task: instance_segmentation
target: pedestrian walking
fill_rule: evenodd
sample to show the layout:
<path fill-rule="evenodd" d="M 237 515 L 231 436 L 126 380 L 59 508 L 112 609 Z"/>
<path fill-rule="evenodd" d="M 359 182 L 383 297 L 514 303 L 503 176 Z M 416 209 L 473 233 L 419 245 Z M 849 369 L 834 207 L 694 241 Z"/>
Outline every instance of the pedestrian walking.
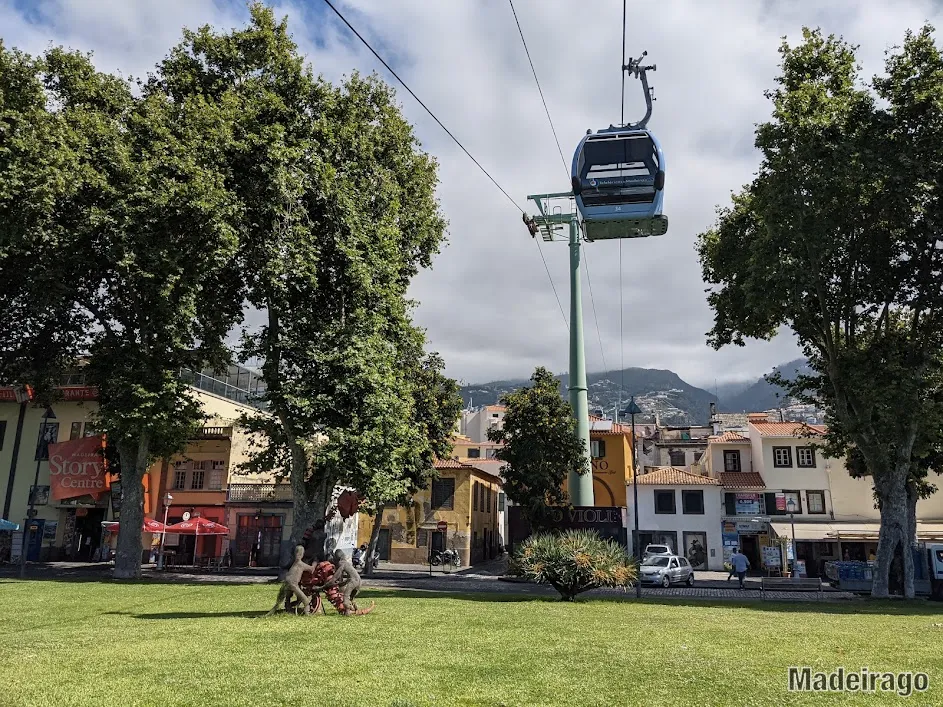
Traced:
<path fill-rule="evenodd" d="M 746 572 L 750 565 L 748 558 L 737 550 L 732 555 L 730 559 L 732 568 L 732 572 L 735 572 L 739 581 L 739 589 L 743 590 L 745 588 L 744 584 Z"/>

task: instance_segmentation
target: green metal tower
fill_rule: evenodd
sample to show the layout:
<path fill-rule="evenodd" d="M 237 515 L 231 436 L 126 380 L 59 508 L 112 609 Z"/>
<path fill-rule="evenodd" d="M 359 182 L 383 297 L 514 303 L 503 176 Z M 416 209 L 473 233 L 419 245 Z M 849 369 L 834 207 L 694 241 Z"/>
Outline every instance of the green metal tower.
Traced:
<path fill-rule="evenodd" d="M 570 273 L 569 372 L 569 400 L 577 425 L 577 432 L 586 452 L 586 469 L 582 475 L 571 471 L 568 481 L 568 492 L 571 504 L 575 506 L 595 506 L 591 463 L 586 372 L 581 292 L 580 263 L 580 224 L 572 192 L 527 196 L 537 204 L 539 214 L 533 217 L 524 214 L 524 220 L 534 237 L 539 233 L 544 241 L 551 242 L 562 240 L 563 230 L 569 228 Z"/>

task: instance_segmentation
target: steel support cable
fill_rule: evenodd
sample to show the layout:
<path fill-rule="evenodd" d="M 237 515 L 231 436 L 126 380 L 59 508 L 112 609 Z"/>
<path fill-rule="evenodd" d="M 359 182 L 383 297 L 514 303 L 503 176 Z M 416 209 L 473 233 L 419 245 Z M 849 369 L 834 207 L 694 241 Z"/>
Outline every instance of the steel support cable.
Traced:
<path fill-rule="evenodd" d="M 508 193 L 465 147 L 455 136 L 438 118 L 378 53 L 363 36 L 359 33 L 330 0 L 323 0 L 337 16 L 370 51 L 449 136 L 514 206 L 522 214 L 526 213 Z M 565 313 L 547 264 L 539 240 L 535 238 L 535 242 L 553 291 L 566 327 L 569 328 Z"/>

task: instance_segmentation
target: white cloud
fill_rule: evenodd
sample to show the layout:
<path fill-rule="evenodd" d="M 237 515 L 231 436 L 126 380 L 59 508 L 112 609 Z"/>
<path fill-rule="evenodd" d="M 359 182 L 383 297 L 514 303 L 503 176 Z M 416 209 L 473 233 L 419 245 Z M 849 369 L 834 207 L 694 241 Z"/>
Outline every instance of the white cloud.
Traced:
<path fill-rule="evenodd" d="M 597 332 L 585 277 L 583 283 L 586 357 L 590 371 L 602 369 L 601 337 L 607 364 L 666 368 L 697 384 L 754 377 L 799 354 L 791 335 L 714 352 L 704 342 L 712 321 L 693 245 L 696 235 L 713 222 L 715 206 L 750 179 L 758 160 L 752 145 L 754 124 L 768 118 L 769 106 L 762 92 L 774 84 L 781 36 L 798 43 L 802 25 L 818 26 L 858 44 L 866 75 L 882 71 L 884 50 L 903 41 L 904 30 L 941 17 L 941 10 L 930 0 L 771 3 L 742 0 L 714 3 L 676 0 L 628 8 L 627 54 L 636 57 L 644 48 L 659 69 L 649 77 L 657 95 L 650 126 L 659 136 L 667 156 L 666 212 L 672 225 L 666 237 L 622 242 L 624 347 L 620 353 L 619 244 L 611 241 L 586 245 L 601 336 Z M 449 245 L 413 286 L 418 322 L 428 328 L 431 346 L 444 354 L 451 375 L 471 381 L 528 376 L 536 364 L 565 372 L 569 352 L 567 331 L 536 248 L 520 219 L 520 214 L 320 0 L 274 2 L 316 71 L 333 81 L 355 69 L 379 72 L 395 84 L 406 116 L 416 125 L 420 142 L 441 162 L 439 196 L 449 223 Z M 568 183 L 508 5 L 505 1 L 432 3 L 418 0 L 355 0 L 336 4 L 418 95 L 523 208 L 527 194 L 568 189 Z M 208 23 L 222 29 L 240 25 L 247 15 L 243 3 L 203 0 L 40 0 L 29 5 L 0 0 L 0 25 L 4 42 L 37 53 L 51 41 L 94 52 L 100 69 L 142 75 L 180 39 L 181 27 Z M 516 7 L 568 164 L 574 147 L 587 128 L 597 129 L 619 121 L 622 5 L 615 0 L 592 2 L 592 10 L 567 0 L 517 1 Z M 567 247 L 554 242 L 542 248 L 569 318 Z M 637 119 L 645 111 L 638 80 L 626 78 L 626 119 Z"/>

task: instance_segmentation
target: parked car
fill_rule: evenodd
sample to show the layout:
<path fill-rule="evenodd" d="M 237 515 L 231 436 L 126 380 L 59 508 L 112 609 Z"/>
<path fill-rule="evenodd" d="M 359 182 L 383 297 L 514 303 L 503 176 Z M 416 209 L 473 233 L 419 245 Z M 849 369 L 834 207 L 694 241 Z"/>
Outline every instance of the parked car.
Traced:
<path fill-rule="evenodd" d="M 669 555 L 654 555 L 641 562 L 639 574 L 641 584 L 654 584 L 668 587 L 672 584 L 683 583 L 693 587 L 695 579 L 693 570 L 687 559 L 681 556 Z"/>
<path fill-rule="evenodd" d="M 662 544 L 648 544 L 646 547 L 642 557 L 643 561 L 653 556 L 673 556 L 674 554 L 669 546 Z"/>

